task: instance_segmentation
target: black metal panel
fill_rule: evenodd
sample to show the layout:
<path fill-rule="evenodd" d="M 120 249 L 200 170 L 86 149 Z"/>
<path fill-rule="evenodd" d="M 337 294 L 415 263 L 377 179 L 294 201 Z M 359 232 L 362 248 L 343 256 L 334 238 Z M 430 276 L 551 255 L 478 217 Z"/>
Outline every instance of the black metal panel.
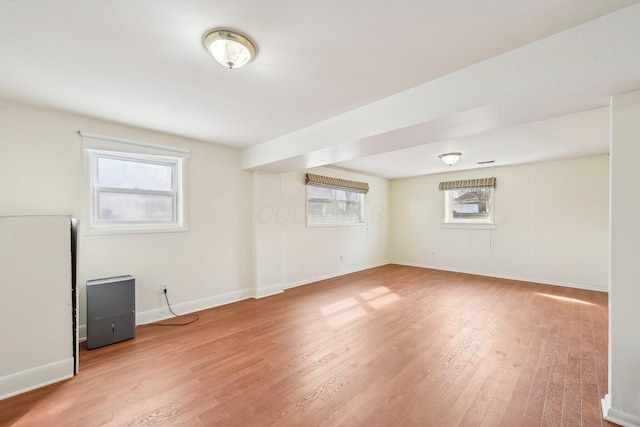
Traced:
<path fill-rule="evenodd" d="M 72 313 L 72 323 L 73 345 L 74 375 L 77 375 L 78 360 L 77 347 L 78 349 L 77 334 L 78 325 L 77 290 L 77 251 L 78 233 L 79 219 L 71 217 L 70 221 L 71 239 L 71 291 Z"/>
<path fill-rule="evenodd" d="M 103 279 L 87 281 L 87 348 L 91 349 L 130 339 L 135 337 L 135 278 L 129 275 Z"/>

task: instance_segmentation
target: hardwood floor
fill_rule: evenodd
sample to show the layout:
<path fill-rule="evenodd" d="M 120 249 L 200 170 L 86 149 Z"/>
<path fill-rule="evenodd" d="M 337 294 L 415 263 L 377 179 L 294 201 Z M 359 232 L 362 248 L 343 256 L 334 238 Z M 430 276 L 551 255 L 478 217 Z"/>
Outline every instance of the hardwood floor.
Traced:
<path fill-rule="evenodd" d="M 184 327 L 139 326 L 136 339 L 80 353 L 80 374 L 70 380 L 0 401 L 0 426 L 136 426 L 141 425 L 202 426 L 588 426 L 612 425 L 601 420 L 600 399 L 607 393 L 607 295 L 603 293 L 394 265 L 389 265 L 289 290 L 282 294 L 258 300 L 252 299 L 200 312 L 200 321 Z"/>

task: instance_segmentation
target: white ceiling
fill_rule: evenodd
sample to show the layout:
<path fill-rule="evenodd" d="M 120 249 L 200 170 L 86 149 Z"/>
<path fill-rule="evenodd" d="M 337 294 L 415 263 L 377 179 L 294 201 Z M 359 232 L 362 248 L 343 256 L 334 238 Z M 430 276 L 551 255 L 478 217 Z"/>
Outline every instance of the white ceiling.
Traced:
<path fill-rule="evenodd" d="M 501 165 L 606 153 L 608 145 L 608 105 L 610 95 L 640 88 L 640 3 L 628 0 L 458 0 L 402 0 L 394 2 L 373 0 L 241 0 L 126 1 L 122 0 L 0 1 L 0 98 L 63 110 L 243 149 L 243 167 L 279 172 L 323 165 L 334 165 L 389 178 L 418 175 L 451 170 L 438 163 L 437 154 L 451 149 L 465 153 L 455 169 L 478 167 L 477 161 L 492 160 Z M 205 31 L 221 27 L 239 30 L 256 42 L 258 56 L 243 69 L 229 70 L 217 64 L 201 44 Z"/>

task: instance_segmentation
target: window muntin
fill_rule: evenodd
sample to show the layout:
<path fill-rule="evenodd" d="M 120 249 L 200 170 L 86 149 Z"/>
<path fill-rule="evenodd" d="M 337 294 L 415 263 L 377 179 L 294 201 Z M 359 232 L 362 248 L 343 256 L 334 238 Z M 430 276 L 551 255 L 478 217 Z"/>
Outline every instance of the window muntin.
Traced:
<path fill-rule="evenodd" d="M 164 156 L 109 152 L 98 150 L 89 150 L 91 158 L 91 185 L 92 203 L 91 228 L 111 230 L 124 229 L 136 229 L 155 230 L 180 229 L 183 225 L 182 200 L 182 159 Z"/>
<path fill-rule="evenodd" d="M 471 188 L 469 189 L 456 189 L 445 191 L 445 223 L 494 223 L 494 188 Z"/>
<path fill-rule="evenodd" d="M 312 226 L 347 225 L 356 225 L 364 223 L 364 194 L 340 189 L 336 189 L 307 185 L 307 225 Z"/>

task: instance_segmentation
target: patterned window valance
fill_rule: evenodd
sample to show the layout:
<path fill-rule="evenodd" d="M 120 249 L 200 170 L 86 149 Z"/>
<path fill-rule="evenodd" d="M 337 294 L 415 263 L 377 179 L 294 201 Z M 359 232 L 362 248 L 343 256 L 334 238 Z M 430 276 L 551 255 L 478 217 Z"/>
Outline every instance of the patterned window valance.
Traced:
<path fill-rule="evenodd" d="M 369 191 L 369 187 L 368 183 L 354 181 L 306 173 L 306 185 L 336 189 L 365 194 Z"/>
<path fill-rule="evenodd" d="M 481 188 L 496 188 L 496 180 L 495 176 L 490 178 L 472 179 L 454 181 L 440 182 L 439 185 L 439 191 L 474 189 Z"/>

